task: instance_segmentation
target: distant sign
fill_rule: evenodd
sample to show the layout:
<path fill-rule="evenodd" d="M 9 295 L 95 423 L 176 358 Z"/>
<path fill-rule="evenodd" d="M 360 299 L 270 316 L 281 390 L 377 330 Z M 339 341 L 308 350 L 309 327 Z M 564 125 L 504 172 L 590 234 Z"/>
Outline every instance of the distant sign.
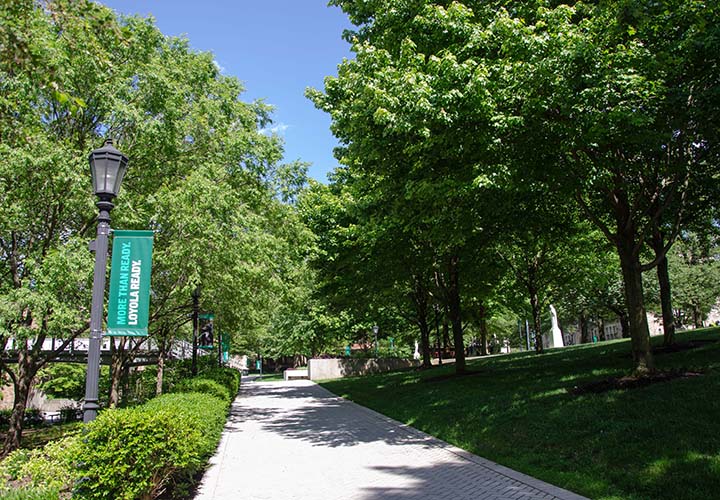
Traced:
<path fill-rule="evenodd" d="M 198 347 L 202 349 L 212 349 L 214 341 L 214 314 L 210 313 L 204 313 L 199 315 L 199 330 Z"/>

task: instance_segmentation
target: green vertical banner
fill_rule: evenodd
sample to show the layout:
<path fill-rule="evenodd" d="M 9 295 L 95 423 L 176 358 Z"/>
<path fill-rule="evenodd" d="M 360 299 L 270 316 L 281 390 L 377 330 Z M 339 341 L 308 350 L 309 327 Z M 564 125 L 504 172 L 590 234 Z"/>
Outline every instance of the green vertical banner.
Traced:
<path fill-rule="evenodd" d="M 199 328 L 200 334 L 198 340 L 198 348 L 209 350 L 213 349 L 214 337 L 214 313 L 202 313 L 198 315 L 199 321 Z"/>
<path fill-rule="evenodd" d="M 221 336 L 222 352 L 222 356 L 223 362 L 227 362 L 229 360 L 230 340 L 230 336 L 225 333 L 224 332 Z"/>
<path fill-rule="evenodd" d="M 110 283 L 110 295 L 108 307 L 107 336 L 147 336 L 149 308 L 153 239 L 153 231 L 114 230 L 113 235 L 113 244 Z"/>

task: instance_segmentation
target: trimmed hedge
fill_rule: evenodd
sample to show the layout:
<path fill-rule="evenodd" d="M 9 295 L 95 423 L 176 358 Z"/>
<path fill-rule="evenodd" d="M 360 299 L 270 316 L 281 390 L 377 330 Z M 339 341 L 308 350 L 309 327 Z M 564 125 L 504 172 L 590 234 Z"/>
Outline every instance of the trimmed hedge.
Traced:
<path fill-rule="evenodd" d="M 239 371 L 235 369 L 224 367 L 220 368 L 216 367 L 211 369 L 202 371 L 200 375 L 204 378 L 212 379 L 227 388 L 231 396 L 231 400 L 234 400 L 235 396 L 238 394 L 241 380 L 241 375 Z"/>
<path fill-rule="evenodd" d="M 66 495 L 72 492 L 74 499 L 111 500 L 153 499 L 168 490 L 181 494 L 191 483 L 193 476 L 203 468 L 216 448 L 226 421 L 228 402 L 226 389 L 215 382 L 208 381 L 225 394 L 227 399 L 194 392 L 163 395 L 135 408 L 105 410 L 92 422 L 86 426 L 84 433 L 68 437 L 50 444 L 42 450 L 18 450 L 0 464 L 0 477 L 9 483 L 7 488 L 0 488 L 0 499 L 9 491 L 14 491 L 18 499 L 57 498 L 56 491 Z"/>
<path fill-rule="evenodd" d="M 200 376 L 176 383 L 172 393 L 161 396 L 135 408 L 103 410 L 93 422 L 87 425 L 83 434 L 72 435 L 48 444 L 44 449 L 16 451 L 0 463 L 0 499 L 33 500 L 52 500 L 69 497 L 95 500 L 104 499 L 154 499 L 169 490 L 173 496 L 182 495 L 191 484 L 193 478 L 205 465 L 217 446 L 227 417 L 227 409 L 239 390 L 240 374 L 236 369 L 214 367 L 203 370 Z"/>
<path fill-rule="evenodd" d="M 195 378 L 184 380 L 178 384 L 173 389 L 173 393 L 192 393 L 209 394 L 222 400 L 229 405 L 232 401 L 230 394 L 224 386 L 213 380 L 202 377 Z"/>
<path fill-rule="evenodd" d="M 138 498 L 155 498 L 168 488 L 189 481 L 192 476 L 202 468 L 217 446 L 225 422 L 227 405 L 225 401 L 209 394 L 187 393 L 160 396 L 137 408 L 102 412 L 95 421 L 90 424 L 84 438 L 85 445 L 78 457 L 80 482 L 76 488 L 74 498 L 131 500 Z"/>

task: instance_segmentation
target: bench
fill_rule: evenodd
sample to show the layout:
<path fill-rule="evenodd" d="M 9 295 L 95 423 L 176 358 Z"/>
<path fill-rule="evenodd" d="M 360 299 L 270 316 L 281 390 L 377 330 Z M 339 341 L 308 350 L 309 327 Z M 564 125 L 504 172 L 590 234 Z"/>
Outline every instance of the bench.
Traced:
<path fill-rule="evenodd" d="M 292 378 L 305 379 L 309 378 L 308 368 L 303 369 L 288 369 L 284 370 L 284 380 L 289 380 Z"/>

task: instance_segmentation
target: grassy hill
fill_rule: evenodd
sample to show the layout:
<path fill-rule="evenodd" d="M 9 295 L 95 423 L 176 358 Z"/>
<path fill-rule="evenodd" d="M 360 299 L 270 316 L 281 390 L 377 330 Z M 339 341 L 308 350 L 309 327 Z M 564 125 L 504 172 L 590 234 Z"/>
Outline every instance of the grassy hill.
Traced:
<path fill-rule="evenodd" d="M 622 340 L 550 350 L 544 355 L 521 353 L 470 361 L 467 368 L 477 373 L 452 378 L 453 367 L 448 365 L 423 372 L 415 371 L 323 382 L 323 386 L 335 393 L 415 427 L 471 452 L 594 499 L 675 500 L 712 498 L 720 493 L 720 328 L 678 333 L 677 342 L 692 348 L 655 354 L 658 368 L 665 371 L 688 371 L 702 373 L 631 389 L 576 393 L 573 388 L 629 374 L 632 367 L 629 340 Z M 663 338 L 653 338 L 653 344 L 658 348 Z"/>

